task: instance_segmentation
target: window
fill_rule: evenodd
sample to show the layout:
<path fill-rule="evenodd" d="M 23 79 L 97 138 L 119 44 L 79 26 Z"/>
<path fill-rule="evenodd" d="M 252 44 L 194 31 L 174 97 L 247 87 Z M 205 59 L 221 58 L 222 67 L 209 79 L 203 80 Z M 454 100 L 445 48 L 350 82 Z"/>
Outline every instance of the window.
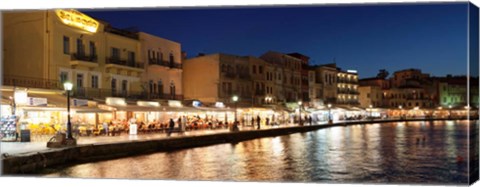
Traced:
<path fill-rule="evenodd" d="M 170 85 L 170 94 L 173 100 L 174 99 L 175 99 L 176 92 L 176 88 L 174 82 L 172 81 Z"/>
<path fill-rule="evenodd" d="M 169 59 L 170 64 L 174 64 L 174 55 L 171 53 L 170 52 Z"/>
<path fill-rule="evenodd" d="M 263 74 L 263 66 L 259 66 L 259 74 Z"/>
<path fill-rule="evenodd" d="M 256 74 L 256 67 L 257 66 L 253 65 L 252 70 L 253 74 Z"/>
<path fill-rule="evenodd" d="M 63 38 L 63 50 L 64 54 L 69 54 L 70 52 L 70 48 L 69 48 L 70 46 L 69 37 L 65 36 Z"/>
<path fill-rule="evenodd" d="M 77 88 L 79 88 L 83 87 L 83 74 L 77 74 L 77 83 L 76 81 L 77 85 Z"/>
<path fill-rule="evenodd" d="M 116 86 L 117 88 L 116 83 L 116 79 L 114 78 L 112 78 L 111 83 L 112 95 L 114 95 L 115 97 L 116 93 Z"/>
<path fill-rule="evenodd" d="M 154 90 L 153 85 L 153 80 L 150 80 L 149 83 L 149 93 L 152 94 L 153 94 Z M 149 52 L 150 54 L 150 51 Z"/>
<path fill-rule="evenodd" d="M 133 64 L 135 63 L 135 53 L 130 51 L 128 53 L 128 57 L 127 61 L 128 59 L 128 64 L 132 65 Z"/>
<path fill-rule="evenodd" d="M 127 93 L 127 89 L 128 81 L 127 80 L 123 80 L 121 86 L 121 90 L 123 94 L 126 94 Z"/>
<path fill-rule="evenodd" d="M 157 91 L 159 95 L 163 95 L 163 84 L 161 80 L 159 80 L 158 83 L 158 89 L 157 87 L 158 90 Z"/>
<path fill-rule="evenodd" d="M 112 56 L 110 56 L 114 59 L 120 59 L 120 50 L 117 48 L 112 47 L 111 50 L 112 48 L 111 53 Z"/>
<path fill-rule="evenodd" d="M 82 39 L 77 39 L 77 54 L 81 56 L 85 55 L 84 54 L 83 43 Z"/>
<path fill-rule="evenodd" d="M 222 84 L 222 89 L 223 93 L 227 93 L 227 87 L 225 82 L 223 83 Z"/>
<path fill-rule="evenodd" d="M 89 47 L 90 51 L 90 55 L 93 57 L 96 57 L 96 47 L 95 42 L 91 41 L 90 40 Z"/>
<path fill-rule="evenodd" d="M 91 87 L 94 88 L 99 88 L 98 85 L 98 75 L 92 75 L 91 78 Z"/>
<path fill-rule="evenodd" d="M 367 93 L 367 98 L 370 98 L 370 93 Z"/>
<path fill-rule="evenodd" d="M 62 84 L 66 82 L 68 79 L 68 72 L 61 72 L 60 75 L 60 81 Z"/>
<path fill-rule="evenodd" d="M 148 54 L 148 59 L 152 59 L 152 56 L 150 48 L 147 52 L 148 53 L 147 56 Z"/>

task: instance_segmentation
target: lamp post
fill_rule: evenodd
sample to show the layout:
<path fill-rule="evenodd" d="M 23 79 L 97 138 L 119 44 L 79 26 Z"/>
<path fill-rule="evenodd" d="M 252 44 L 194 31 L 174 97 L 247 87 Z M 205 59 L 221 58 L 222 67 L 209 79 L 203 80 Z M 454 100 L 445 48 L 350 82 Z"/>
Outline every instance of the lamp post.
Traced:
<path fill-rule="evenodd" d="M 237 106 L 238 96 L 234 95 L 232 98 L 233 101 L 235 105 L 234 118 L 234 123 L 238 122 L 237 121 Z"/>
<path fill-rule="evenodd" d="M 327 105 L 328 107 L 328 123 L 331 124 L 332 124 L 331 113 L 331 106 L 333 105 L 329 104 Z"/>
<path fill-rule="evenodd" d="M 403 109 L 402 105 L 399 105 L 398 107 L 400 110 L 400 119 L 403 119 Z"/>
<path fill-rule="evenodd" d="M 299 125 L 302 125 L 302 118 L 301 113 L 302 101 L 300 101 L 298 102 L 299 108 Z"/>
<path fill-rule="evenodd" d="M 71 140 L 73 139 L 72 135 L 72 131 L 70 117 L 70 91 L 72 90 L 73 84 L 69 82 L 65 82 L 64 85 L 64 89 L 66 90 L 67 94 L 67 115 L 68 113 L 67 120 L 67 131 L 66 138 L 67 140 Z"/>
<path fill-rule="evenodd" d="M 373 108 L 373 106 L 371 105 L 369 105 L 370 111 L 370 119 L 373 120 L 372 112 Z"/>
<path fill-rule="evenodd" d="M 449 118 L 450 120 L 452 116 L 451 113 L 452 105 L 449 105 Z"/>

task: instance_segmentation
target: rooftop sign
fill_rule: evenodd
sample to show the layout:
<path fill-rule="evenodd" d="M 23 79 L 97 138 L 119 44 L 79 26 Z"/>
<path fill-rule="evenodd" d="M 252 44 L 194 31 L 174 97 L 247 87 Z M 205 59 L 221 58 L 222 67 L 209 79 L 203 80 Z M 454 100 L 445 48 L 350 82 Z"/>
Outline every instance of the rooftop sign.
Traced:
<path fill-rule="evenodd" d="M 99 22 L 88 16 L 84 14 L 72 9 L 68 10 L 63 10 L 59 9 L 61 10 L 55 10 L 56 14 L 64 24 L 87 31 L 92 33 L 96 32 L 99 26 Z"/>

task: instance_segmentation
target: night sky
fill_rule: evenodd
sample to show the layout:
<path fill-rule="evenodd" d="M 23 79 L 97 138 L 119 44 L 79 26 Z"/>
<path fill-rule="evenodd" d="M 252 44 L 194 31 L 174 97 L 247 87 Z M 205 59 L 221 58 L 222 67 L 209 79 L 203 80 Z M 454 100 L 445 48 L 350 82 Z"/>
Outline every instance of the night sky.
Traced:
<path fill-rule="evenodd" d="M 467 3 L 453 3 L 448 4 L 420 4 L 324 6 L 268 7 L 245 7 L 170 9 L 141 9 L 79 10 L 95 18 L 106 21 L 118 28 L 136 27 L 141 31 L 181 43 L 183 49 L 191 58 L 199 53 L 221 53 L 258 56 L 270 50 L 286 53 L 298 52 L 311 57 L 311 64 L 327 64 L 335 60 L 338 66 L 345 70 L 350 69 L 358 70 L 360 78 L 372 77 L 376 75 L 379 69 L 387 69 L 391 75 L 394 71 L 410 68 L 416 68 L 435 76 L 443 76 L 447 74 L 464 75 L 466 71 L 467 53 Z"/>

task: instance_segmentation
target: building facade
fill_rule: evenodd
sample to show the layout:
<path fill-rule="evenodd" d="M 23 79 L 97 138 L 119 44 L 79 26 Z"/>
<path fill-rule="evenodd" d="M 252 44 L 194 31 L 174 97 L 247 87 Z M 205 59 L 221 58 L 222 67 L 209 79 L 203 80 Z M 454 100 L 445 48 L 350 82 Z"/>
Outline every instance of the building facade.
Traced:
<path fill-rule="evenodd" d="M 277 78 L 280 82 L 280 84 L 276 84 L 276 98 L 278 98 L 278 102 L 285 103 L 299 102 L 302 98 L 302 90 L 301 81 L 302 73 L 301 68 L 302 64 L 302 60 L 292 56 L 285 54 L 273 51 L 269 51 L 259 57 L 261 59 L 269 63 L 278 68 L 279 74 L 277 70 Z"/>
<path fill-rule="evenodd" d="M 141 79 L 142 83 L 142 87 L 146 92 L 149 99 L 166 99 L 179 100 L 183 99 L 183 95 L 182 76 L 183 72 L 182 67 L 182 57 L 181 46 L 179 43 L 152 35 L 144 32 L 140 32 L 139 37 L 141 44 L 141 60 L 146 63 L 145 68 L 145 72 Z"/>
<path fill-rule="evenodd" d="M 139 59 L 140 47 L 138 36 L 130 32 L 113 28 L 109 24 L 95 20 L 75 10 L 49 10 L 47 11 L 11 12 L 3 12 L 3 50 L 5 55 L 3 73 L 4 85 L 63 90 L 63 82 L 70 81 L 75 85 L 73 89 L 75 97 L 92 98 L 103 98 L 107 96 L 118 96 L 130 98 L 134 98 L 141 95 L 140 77 L 144 71 L 144 65 Z"/>
<path fill-rule="evenodd" d="M 383 92 L 380 86 L 360 86 L 358 87 L 359 95 L 358 95 L 360 107 L 365 108 L 369 108 L 370 106 L 375 107 L 379 107 L 383 106 Z"/>
<path fill-rule="evenodd" d="M 356 71 L 345 71 L 339 70 L 337 74 L 337 99 L 336 103 L 339 104 L 355 106 L 355 105 L 359 105 L 359 101 L 358 94 L 359 96 L 358 87 L 358 75 Z"/>
<path fill-rule="evenodd" d="M 183 82 L 184 98 L 188 100 L 199 100 L 207 104 L 210 103 L 222 102 L 226 104 L 232 104 L 232 97 L 235 95 L 239 97 L 238 105 L 242 106 L 244 105 L 249 106 L 254 105 L 254 91 L 261 91 L 261 87 L 259 83 L 259 89 L 255 90 L 250 71 L 250 66 L 248 57 L 242 57 L 224 54 L 211 54 L 209 55 L 202 55 L 185 60 L 183 64 Z"/>

